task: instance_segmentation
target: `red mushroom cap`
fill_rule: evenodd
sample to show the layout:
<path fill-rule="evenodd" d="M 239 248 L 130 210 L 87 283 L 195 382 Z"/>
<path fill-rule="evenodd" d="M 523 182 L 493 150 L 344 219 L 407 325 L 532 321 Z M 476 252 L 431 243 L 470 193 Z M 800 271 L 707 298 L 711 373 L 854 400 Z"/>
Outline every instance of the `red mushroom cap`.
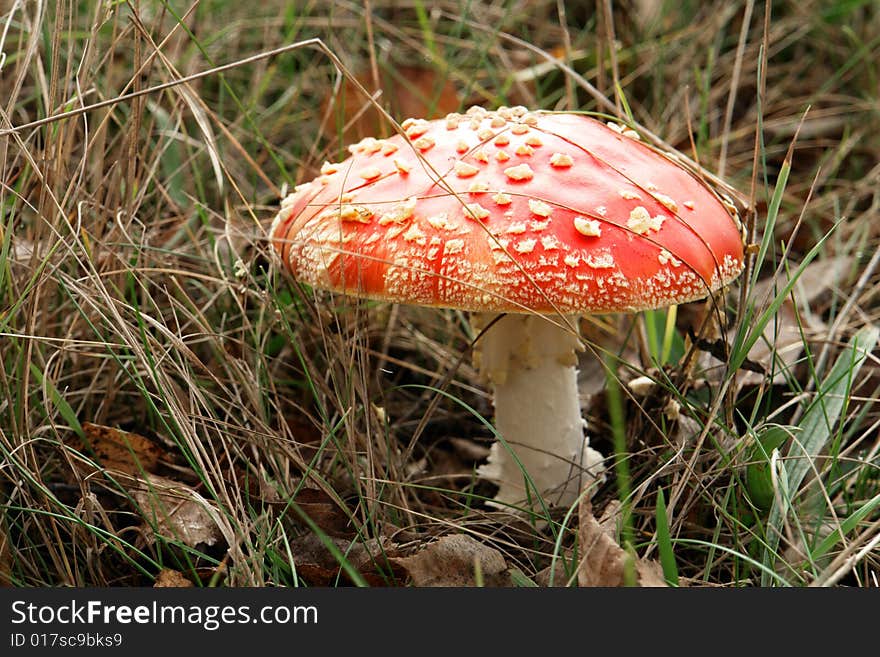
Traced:
<path fill-rule="evenodd" d="M 286 197 L 270 233 L 276 250 L 295 277 L 313 286 L 380 300 L 483 311 L 528 312 L 614 312 L 650 308 L 699 299 L 735 278 L 743 266 L 743 242 L 735 208 L 685 168 L 639 141 L 633 131 L 576 114 L 530 113 L 523 108 L 502 108 L 492 112 L 476 107 L 438 121 L 409 119 L 401 125 L 406 134 L 383 140 L 368 138 L 348 148 L 352 155 L 342 163 L 324 165 L 321 176 Z"/>

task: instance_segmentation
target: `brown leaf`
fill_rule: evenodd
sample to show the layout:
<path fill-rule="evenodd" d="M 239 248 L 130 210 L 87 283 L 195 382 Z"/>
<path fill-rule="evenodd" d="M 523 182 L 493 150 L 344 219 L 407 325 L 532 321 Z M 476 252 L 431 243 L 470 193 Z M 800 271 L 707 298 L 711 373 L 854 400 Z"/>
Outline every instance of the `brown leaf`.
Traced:
<path fill-rule="evenodd" d="M 220 517 L 219 510 L 190 487 L 166 478 L 148 474 L 147 480 L 138 479 L 132 487 L 132 494 L 146 523 L 155 529 L 158 534 L 174 538 L 191 547 L 203 543 L 209 546 L 224 538 L 216 519 Z"/>
<path fill-rule="evenodd" d="M 395 562 L 406 569 L 414 586 L 421 587 L 476 586 L 476 564 L 479 564 L 483 583 L 488 586 L 503 586 L 510 585 L 505 559 L 498 550 L 482 544 L 469 535 L 463 534 L 455 534 L 442 537 L 412 556 L 396 558 Z"/>
<path fill-rule="evenodd" d="M 154 584 L 154 588 L 167 587 L 176 587 L 180 588 L 189 587 L 193 587 L 193 583 L 180 572 L 169 568 L 164 568 L 159 572 Z"/>
<path fill-rule="evenodd" d="M 619 505 L 610 505 L 600 522 L 593 514 L 592 505 L 588 497 L 583 497 L 579 507 L 579 543 L 582 555 L 578 570 L 578 584 L 584 587 L 619 587 L 625 585 L 625 575 L 627 564 L 632 558 L 614 539 L 614 530 L 615 518 L 619 511 Z M 643 587 L 666 586 L 660 566 L 656 562 L 636 559 L 635 567 L 638 584 Z"/>
<path fill-rule="evenodd" d="M 166 451 L 149 439 L 138 434 L 88 422 L 83 422 L 82 427 L 86 436 L 83 452 L 91 456 L 104 468 L 116 470 L 138 477 L 144 473 L 156 473 L 161 461 L 171 461 Z"/>
<path fill-rule="evenodd" d="M 328 539 L 349 565 L 355 569 L 369 586 L 386 586 L 391 583 L 405 579 L 405 571 L 394 562 L 399 550 L 396 545 L 386 540 L 369 539 L 365 541 L 356 541 L 330 537 Z M 312 586 L 331 586 L 340 581 L 346 583 L 352 581 L 347 571 L 321 538 L 313 533 L 309 533 L 297 538 L 291 542 L 291 548 L 294 558 L 298 575 Z"/>
<path fill-rule="evenodd" d="M 324 491 L 316 488 L 302 488 L 297 494 L 292 503 L 297 505 L 302 512 L 327 534 L 337 537 L 349 537 L 353 535 L 354 531 L 347 513 L 341 508 L 339 503 Z M 300 522 L 304 522 L 294 510 L 293 515 Z"/>

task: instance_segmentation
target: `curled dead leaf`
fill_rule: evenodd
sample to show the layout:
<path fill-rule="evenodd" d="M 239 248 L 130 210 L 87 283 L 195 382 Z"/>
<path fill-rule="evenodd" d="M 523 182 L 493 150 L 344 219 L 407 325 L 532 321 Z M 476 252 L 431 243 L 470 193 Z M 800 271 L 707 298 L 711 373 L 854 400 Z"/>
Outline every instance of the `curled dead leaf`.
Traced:
<path fill-rule="evenodd" d="M 154 583 L 154 588 L 162 588 L 167 587 L 184 588 L 193 587 L 193 583 L 180 572 L 169 568 L 164 568 L 158 574 Z"/>
<path fill-rule="evenodd" d="M 581 587 L 617 587 L 624 586 L 627 566 L 633 557 L 618 544 L 614 537 L 615 520 L 619 513 L 619 504 L 610 504 L 601 521 L 596 519 L 593 513 L 592 505 L 588 497 L 583 497 L 579 507 L 579 543 L 582 554 L 578 569 L 578 582 Z M 637 583 L 643 587 L 663 587 L 667 586 L 659 563 L 636 558 L 634 564 Z"/>
<path fill-rule="evenodd" d="M 145 473 L 155 474 L 161 462 L 167 462 L 171 460 L 166 451 L 151 440 L 139 434 L 88 422 L 83 422 L 82 427 L 85 434 L 82 450 L 104 468 L 126 473 L 133 476 L 139 476 Z"/>
<path fill-rule="evenodd" d="M 307 488 L 303 487 L 290 503 L 296 505 L 299 511 L 304 514 L 323 531 L 334 537 L 351 537 L 355 532 L 348 513 L 341 507 L 341 503 L 336 500 L 324 491 L 316 488 Z M 298 521 L 303 522 L 295 512 L 292 516 Z"/>
<path fill-rule="evenodd" d="M 169 479 L 149 474 L 146 479 L 139 478 L 131 485 L 131 493 L 146 524 L 158 534 L 173 538 L 190 547 L 194 547 L 200 544 L 213 545 L 224 537 L 217 520 L 220 516 L 220 510 L 190 487 Z"/>
<path fill-rule="evenodd" d="M 472 587 L 478 584 L 476 574 L 478 568 L 485 586 L 510 586 L 510 581 L 506 561 L 499 551 L 481 543 L 469 535 L 463 534 L 454 534 L 441 537 L 412 556 L 398 558 L 393 561 L 405 568 L 410 577 L 412 584 L 417 587 Z"/>
<path fill-rule="evenodd" d="M 351 577 L 325 541 L 328 541 L 345 560 L 361 577 L 369 586 L 387 586 L 401 581 L 406 578 L 403 569 L 395 563 L 395 558 L 399 553 L 396 545 L 385 539 L 369 539 L 365 541 L 355 541 L 332 537 L 320 537 L 310 532 L 291 541 L 291 549 L 295 562 L 297 574 L 311 586 L 332 586 L 340 582 L 347 583 L 351 581 Z"/>

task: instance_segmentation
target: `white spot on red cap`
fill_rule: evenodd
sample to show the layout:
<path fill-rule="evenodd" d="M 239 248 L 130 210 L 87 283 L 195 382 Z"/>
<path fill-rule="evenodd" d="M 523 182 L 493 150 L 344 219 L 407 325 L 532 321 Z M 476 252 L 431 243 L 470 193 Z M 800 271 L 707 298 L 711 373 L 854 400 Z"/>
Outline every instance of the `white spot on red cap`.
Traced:
<path fill-rule="evenodd" d="M 597 220 L 593 220 L 580 216 L 576 216 L 573 221 L 575 229 L 582 235 L 590 237 L 599 237 L 601 234 L 601 223 Z"/>
<path fill-rule="evenodd" d="M 412 217 L 417 203 L 417 197 L 411 197 L 405 201 L 397 204 L 387 213 L 381 216 L 378 223 L 383 226 L 392 223 L 399 224 L 403 224 Z"/>
<path fill-rule="evenodd" d="M 542 201 L 535 199 L 529 199 L 528 203 L 530 211 L 538 216 L 549 217 L 552 211 L 552 207 L 548 204 Z"/>
<path fill-rule="evenodd" d="M 507 146 L 510 142 L 509 137 L 505 134 L 500 134 L 495 138 L 494 142 L 493 142 L 495 146 L 500 147 Z"/>
<path fill-rule="evenodd" d="M 505 205 L 510 205 L 512 201 L 511 197 L 507 194 L 499 191 L 492 197 L 493 201 L 498 205 L 504 206 Z"/>
<path fill-rule="evenodd" d="M 334 163 L 327 162 L 325 161 L 321 168 L 320 173 L 324 175 L 330 175 L 336 173 L 339 169 L 339 165 Z"/>
<path fill-rule="evenodd" d="M 609 253 L 603 253 L 601 254 L 595 254 L 587 255 L 584 259 L 585 263 L 591 268 L 598 269 L 613 268 L 615 265 L 613 256 Z"/>
<path fill-rule="evenodd" d="M 514 243 L 513 249 L 519 253 L 531 253 L 534 249 L 538 241 L 530 238 L 521 240 L 515 244 Z"/>
<path fill-rule="evenodd" d="M 445 244 L 445 253 L 453 255 L 459 253 L 464 249 L 465 241 L 461 239 L 456 238 L 448 240 Z"/>
<path fill-rule="evenodd" d="M 421 246 L 425 245 L 427 242 L 427 236 L 416 223 L 412 223 L 403 236 L 403 240 L 414 242 Z"/>
<path fill-rule="evenodd" d="M 563 168 L 564 167 L 569 167 L 573 165 L 573 160 L 570 155 L 565 153 L 556 152 L 551 155 L 550 162 L 551 166 Z"/>
<path fill-rule="evenodd" d="M 475 166 L 462 161 L 456 161 L 454 165 L 454 171 L 458 177 L 463 178 L 471 177 L 477 174 L 480 170 Z"/>
<path fill-rule="evenodd" d="M 400 158 L 394 158 L 393 162 L 395 166 L 399 173 L 404 174 L 410 173 L 411 168 L 411 164 Z"/>
<path fill-rule="evenodd" d="M 467 203 L 465 206 L 465 216 L 477 220 L 482 220 L 490 216 L 490 212 L 488 210 L 478 203 Z"/>
<path fill-rule="evenodd" d="M 424 136 L 417 139 L 413 142 L 414 147 L 420 150 L 427 150 L 431 148 L 435 145 L 435 141 L 432 137 L 428 136 Z"/>
<path fill-rule="evenodd" d="M 534 151 L 532 147 L 527 144 L 522 144 L 517 147 L 515 153 L 519 156 L 531 156 Z"/>
<path fill-rule="evenodd" d="M 534 177 L 534 173 L 528 164 L 522 164 L 505 169 L 504 174 L 510 179 L 514 181 L 526 181 L 530 180 Z"/>
<path fill-rule="evenodd" d="M 429 216 L 424 220 L 432 227 L 439 230 L 448 230 L 450 227 L 446 213 L 441 213 L 441 214 Z"/>
<path fill-rule="evenodd" d="M 509 238 L 498 238 L 490 234 L 491 235 L 487 235 L 487 241 L 489 245 L 490 249 L 495 251 L 500 250 L 504 250 L 508 247 L 510 240 Z"/>
<path fill-rule="evenodd" d="M 654 193 L 653 195 L 658 202 L 669 210 L 673 213 L 677 213 L 678 207 L 676 201 L 669 196 L 664 194 L 658 193 Z"/>
<path fill-rule="evenodd" d="M 503 150 L 498 150 L 495 155 L 495 159 L 499 162 L 504 162 L 510 159 L 509 154 Z"/>
<path fill-rule="evenodd" d="M 373 215 L 373 212 L 369 209 L 365 207 L 348 204 L 345 204 L 339 207 L 339 215 L 340 220 L 344 221 L 364 223 L 368 223 Z"/>
<path fill-rule="evenodd" d="M 395 224 L 387 229 L 384 236 L 386 240 L 394 239 L 406 230 L 406 224 Z M 380 222 L 381 225 L 381 219 Z"/>
<path fill-rule="evenodd" d="M 408 126 L 406 124 L 409 119 L 402 124 L 402 125 L 408 138 L 414 139 L 426 133 L 430 129 L 430 124 L 428 121 L 421 119 L 414 119 L 412 123 Z"/>
<path fill-rule="evenodd" d="M 642 206 L 638 206 L 631 211 L 627 223 L 627 227 L 634 232 L 638 234 L 646 234 L 650 230 L 659 231 L 665 218 L 660 215 L 651 217 L 647 209 Z"/>
<path fill-rule="evenodd" d="M 661 249 L 660 253 L 658 255 L 658 259 L 661 265 L 665 265 L 670 264 L 674 267 L 677 267 L 681 265 L 681 261 L 674 257 L 670 252 L 665 249 Z"/>
<path fill-rule="evenodd" d="M 541 237 L 541 243 L 543 248 L 547 251 L 555 250 L 559 248 L 561 243 L 556 236 L 551 234 Z"/>
<path fill-rule="evenodd" d="M 359 177 L 365 180 L 373 180 L 380 177 L 382 174 L 381 170 L 377 167 L 366 167 L 358 172 Z"/>

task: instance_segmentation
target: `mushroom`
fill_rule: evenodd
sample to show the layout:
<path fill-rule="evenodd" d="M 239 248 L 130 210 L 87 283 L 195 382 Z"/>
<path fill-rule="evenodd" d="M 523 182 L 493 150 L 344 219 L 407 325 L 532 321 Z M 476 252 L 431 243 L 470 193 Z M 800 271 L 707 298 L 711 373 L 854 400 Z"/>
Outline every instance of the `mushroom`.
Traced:
<path fill-rule="evenodd" d="M 495 443 L 479 474 L 499 485 L 495 504 L 504 505 L 540 498 L 551 504 L 570 505 L 585 487 L 602 481 L 602 456 L 589 446 L 578 398 L 576 352 L 580 347 L 576 318 L 581 314 L 635 311 L 700 299 L 739 276 L 743 261 L 741 227 L 734 208 L 688 170 L 638 140 L 634 131 L 576 114 L 530 112 L 520 106 L 492 111 L 473 106 L 466 114 L 450 114 L 443 120 L 406 119 L 401 134 L 387 139 L 367 138 L 349 147 L 350 157 L 341 163 L 325 163 L 318 178 L 299 187 L 283 201 L 270 231 L 275 250 L 294 277 L 313 286 L 377 300 L 474 311 L 474 327 L 486 328 L 474 357 L 492 386 L 496 428 L 503 441 Z"/>

